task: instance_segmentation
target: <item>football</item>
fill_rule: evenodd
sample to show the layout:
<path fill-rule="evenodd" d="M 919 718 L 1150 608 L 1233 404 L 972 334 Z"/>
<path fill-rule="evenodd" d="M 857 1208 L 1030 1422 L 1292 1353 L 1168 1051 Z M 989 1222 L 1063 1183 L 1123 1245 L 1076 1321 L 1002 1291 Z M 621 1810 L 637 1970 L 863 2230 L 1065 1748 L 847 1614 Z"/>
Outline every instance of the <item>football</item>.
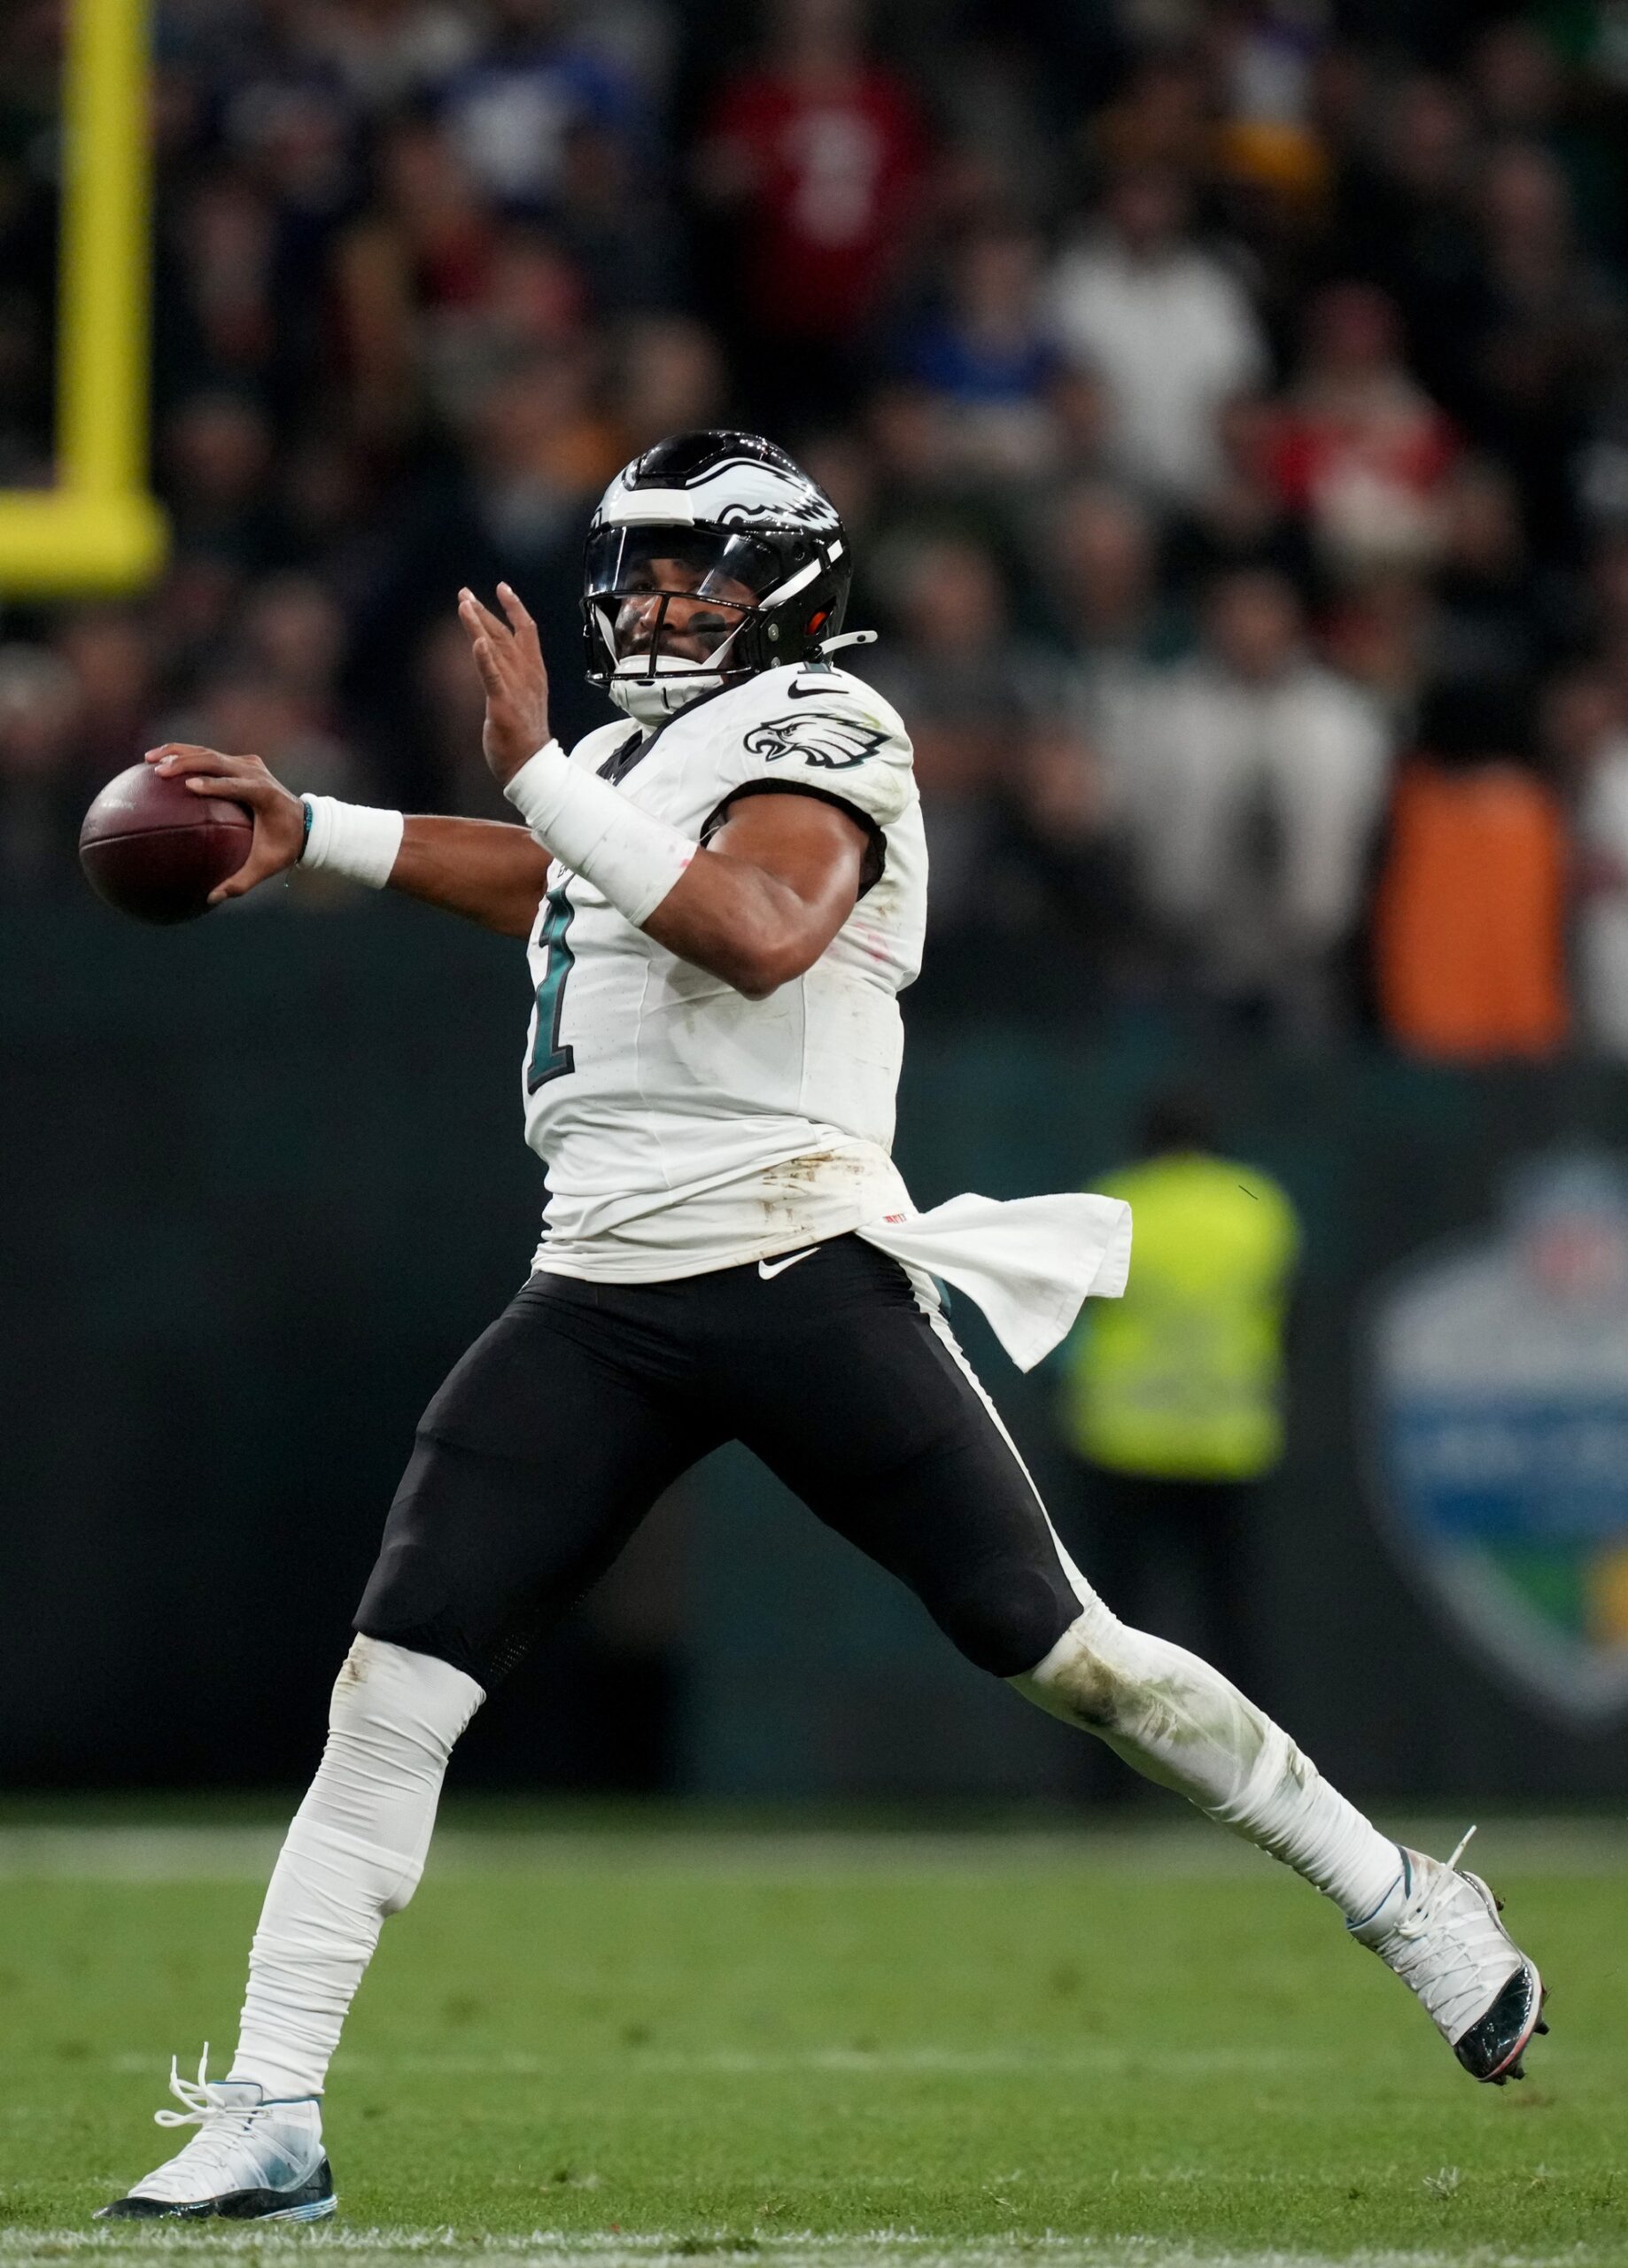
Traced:
<path fill-rule="evenodd" d="M 80 860 L 91 886 L 112 907 L 151 924 L 175 924 L 205 913 L 210 891 L 242 866 L 252 843 L 253 821 L 248 808 L 230 799 L 195 795 L 179 777 L 164 776 L 144 762 L 120 773 L 101 790 L 86 813 L 80 834 Z"/>

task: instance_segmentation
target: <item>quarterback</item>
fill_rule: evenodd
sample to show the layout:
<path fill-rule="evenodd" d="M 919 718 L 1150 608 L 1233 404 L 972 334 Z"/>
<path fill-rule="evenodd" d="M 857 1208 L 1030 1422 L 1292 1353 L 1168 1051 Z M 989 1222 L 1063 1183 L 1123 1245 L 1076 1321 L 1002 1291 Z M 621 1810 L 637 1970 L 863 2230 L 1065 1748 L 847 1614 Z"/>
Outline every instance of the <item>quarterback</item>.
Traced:
<path fill-rule="evenodd" d="M 256 819 L 250 859 L 215 895 L 229 898 L 298 866 L 392 887 L 527 943 L 534 999 L 522 1073 L 527 1139 L 548 1167 L 543 1236 L 526 1285 L 454 1368 L 423 1412 L 334 1690 L 326 1749 L 274 1870 L 252 1946 L 236 2053 L 224 2079 L 179 2078 L 159 2124 L 198 2128 L 182 2151 L 102 2211 L 112 2218 L 316 2220 L 336 2206 L 321 2122 L 326 2072 L 384 1917 L 406 1905 L 420 1879 L 451 1749 L 487 1693 L 611 1561 L 662 1490 L 716 1446 L 742 1441 L 824 1520 L 899 1579 L 967 1658 L 1299 1871 L 1412 1990 L 1472 2077 L 1502 2084 L 1541 2024 L 1542 1986 L 1478 1876 L 1385 1839 L 1264 1714 L 1201 1659 L 1120 1622 L 1062 1550 L 1023 1464 L 945 1322 L 934 1279 L 966 1289 L 1026 1366 L 1061 1339 L 1084 1295 L 1123 1289 L 1131 1226 L 1121 1203 L 1085 1194 L 915 1209 L 889 1158 L 903 1035 L 897 998 L 920 965 L 927 872 L 908 731 L 888 703 L 834 663 L 852 571 L 847 537 L 829 499 L 777 447 L 748 433 L 700 431 L 660 443 L 616 476 L 591 524 L 582 600 L 588 672 L 620 713 L 565 753 L 549 734 L 547 677 L 531 617 L 506 585 L 495 613 L 466 589 L 459 609 L 485 690 L 485 755 L 523 825 L 413 817 L 289 792 L 255 757 L 171 745 L 149 758 L 198 793 L 245 803 Z"/>

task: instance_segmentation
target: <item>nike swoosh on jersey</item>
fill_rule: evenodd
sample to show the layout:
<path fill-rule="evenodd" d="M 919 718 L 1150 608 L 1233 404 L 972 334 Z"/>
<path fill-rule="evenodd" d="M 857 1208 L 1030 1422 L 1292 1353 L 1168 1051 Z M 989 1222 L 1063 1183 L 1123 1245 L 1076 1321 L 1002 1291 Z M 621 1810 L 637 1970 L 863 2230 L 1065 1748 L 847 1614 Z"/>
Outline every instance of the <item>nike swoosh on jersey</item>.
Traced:
<path fill-rule="evenodd" d="M 812 686 L 803 686 L 796 682 L 792 683 L 786 688 L 791 697 L 818 697 L 823 694 L 829 695 L 833 690 L 832 680 L 828 678 L 822 682 Z"/>
<path fill-rule="evenodd" d="M 802 1261 L 812 1256 L 820 1247 L 815 1245 L 773 1262 L 760 1260 L 757 1270 L 764 1280 L 770 1280 Z"/>

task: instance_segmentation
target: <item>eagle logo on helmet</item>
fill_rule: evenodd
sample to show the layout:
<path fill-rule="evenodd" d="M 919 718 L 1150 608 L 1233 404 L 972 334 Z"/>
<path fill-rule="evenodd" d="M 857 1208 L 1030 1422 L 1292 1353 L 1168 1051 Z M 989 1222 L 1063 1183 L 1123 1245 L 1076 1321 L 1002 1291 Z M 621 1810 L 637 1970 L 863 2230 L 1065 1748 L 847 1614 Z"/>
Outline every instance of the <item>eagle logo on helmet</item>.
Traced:
<path fill-rule="evenodd" d="M 761 723 L 744 737 L 745 750 L 770 763 L 799 754 L 808 766 L 828 770 L 847 770 L 866 762 L 886 741 L 888 733 L 852 718 L 827 712 L 806 711 Z"/>

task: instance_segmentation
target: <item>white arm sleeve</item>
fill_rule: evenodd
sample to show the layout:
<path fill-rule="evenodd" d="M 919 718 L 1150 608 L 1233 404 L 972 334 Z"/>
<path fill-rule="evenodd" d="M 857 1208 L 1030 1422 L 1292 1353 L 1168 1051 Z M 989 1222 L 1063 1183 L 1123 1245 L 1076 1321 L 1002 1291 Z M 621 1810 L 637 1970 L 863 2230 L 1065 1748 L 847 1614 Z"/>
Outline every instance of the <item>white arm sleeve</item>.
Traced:
<path fill-rule="evenodd" d="M 597 774 L 570 763 L 555 740 L 538 751 L 507 784 L 504 791 L 541 846 L 593 884 L 635 927 L 641 927 L 674 886 L 701 847 L 678 829 L 636 807 Z"/>

